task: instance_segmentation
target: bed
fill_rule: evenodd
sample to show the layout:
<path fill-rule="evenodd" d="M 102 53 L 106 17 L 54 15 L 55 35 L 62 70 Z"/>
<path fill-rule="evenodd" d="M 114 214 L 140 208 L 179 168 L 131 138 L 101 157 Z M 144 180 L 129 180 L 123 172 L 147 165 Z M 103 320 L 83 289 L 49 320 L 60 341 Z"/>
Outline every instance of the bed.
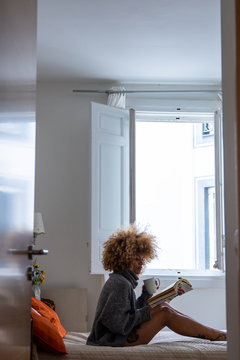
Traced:
<path fill-rule="evenodd" d="M 59 355 L 48 353 L 40 350 L 36 351 L 36 347 L 34 360 L 55 360 L 59 359 L 70 360 L 101 360 L 105 359 L 124 360 L 153 360 L 192 359 L 190 360 L 207 359 L 216 360 L 227 359 L 226 345 L 226 341 L 213 342 L 206 340 L 180 336 L 170 331 L 163 330 L 152 340 L 150 344 L 132 347 L 120 348 L 93 346 L 85 345 L 87 336 L 87 333 L 69 332 L 65 335 L 64 340 L 67 352 L 67 354 Z"/>
<path fill-rule="evenodd" d="M 86 331 L 87 297 L 86 289 L 68 289 L 69 291 L 57 289 L 50 289 L 43 295 L 52 297 L 56 303 L 56 309 L 63 325 L 69 330 L 63 338 L 67 354 L 56 354 L 41 350 L 34 342 L 32 360 L 55 360 L 59 359 L 70 360 L 101 360 L 105 359 L 112 360 L 157 360 L 189 359 L 193 360 L 206 359 L 218 360 L 227 359 L 227 345 L 226 341 L 212 341 L 182 336 L 175 333 L 169 330 L 164 329 L 157 334 L 148 345 L 144 345 L 132 347 L 114 347 L 92 346 L 86 345 L 86 341 L 88 334 Z M 78 321 L 81 321 L 81 325 L 76 329 L 75 314 L 68 313 L 67 318 L 65 313 L 64 304 L 67 306 L 68 311 L 72 311 L 79 310 Z M 79 304 L 81 299 L 81 307 L 72 306 L 74 304 Z M 72 317 L 75 321 L 66 323 Z"/>

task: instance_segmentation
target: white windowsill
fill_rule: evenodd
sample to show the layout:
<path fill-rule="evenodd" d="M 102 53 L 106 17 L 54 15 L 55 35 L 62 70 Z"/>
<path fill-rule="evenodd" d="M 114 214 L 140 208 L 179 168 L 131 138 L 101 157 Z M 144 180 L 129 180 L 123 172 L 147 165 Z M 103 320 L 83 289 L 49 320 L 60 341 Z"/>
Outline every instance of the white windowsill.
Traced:
<path fill-rule="evenodd" d="M 176 281 L 180 277 L 185 278 L 190 281 L 190 282 L 195 289 L 199 288 L 203 289 L 203 288 L 207 289 L 211 288 L 211 289 L 215 288 L 224 289 L 225 287 L 225 273 L 219 270 L 213 271 L 210 270 L 206 271 L 180 270 L 182 271 L 174 270 L 147 269 L 140 277 L 140 280 L 143 280 L 147 278 L 152 276 L 159 277 L 160 281 L 160 288 L 164 288 Z"/>

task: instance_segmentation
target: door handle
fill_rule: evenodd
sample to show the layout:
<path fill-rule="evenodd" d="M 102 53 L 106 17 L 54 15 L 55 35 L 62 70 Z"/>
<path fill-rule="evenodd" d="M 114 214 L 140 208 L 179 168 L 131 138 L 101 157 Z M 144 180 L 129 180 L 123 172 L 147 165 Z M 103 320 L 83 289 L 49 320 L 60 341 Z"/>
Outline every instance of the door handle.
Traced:
<path fill-rule="evenodd" d="M 32 260 L 33 255 L 46 255 L 48 254 L 48 250 L 44 249 L 39 249 L 35 250 L 33 245 L 29 245 L 27 249 L 26 250 L 16 249 L 8 249 L 8 253 L 10 254 L 17 255 L 27 255 L 30 260 Z"/>

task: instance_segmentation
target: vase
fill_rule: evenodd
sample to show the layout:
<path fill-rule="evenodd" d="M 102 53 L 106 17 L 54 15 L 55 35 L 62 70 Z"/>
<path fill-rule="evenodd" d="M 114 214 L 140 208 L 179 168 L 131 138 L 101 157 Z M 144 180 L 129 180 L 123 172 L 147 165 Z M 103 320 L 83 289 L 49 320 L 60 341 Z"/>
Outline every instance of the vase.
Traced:
<path fill-rule="evenodd" d="M 33 288 L 34 296 L 36 299 L 41 300 L 41 290 L 40 285 L 33 285 L 32 288 Z"/>

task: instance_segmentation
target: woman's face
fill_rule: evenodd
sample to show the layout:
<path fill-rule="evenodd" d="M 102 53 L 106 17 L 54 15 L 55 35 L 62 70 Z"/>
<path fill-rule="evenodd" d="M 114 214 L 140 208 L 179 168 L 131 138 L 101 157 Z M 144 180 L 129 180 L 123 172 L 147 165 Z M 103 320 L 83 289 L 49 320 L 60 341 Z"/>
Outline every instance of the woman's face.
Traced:
<path fill-rule="evenodd" d="M 138 276 L 141 272 L 142 272 L 144 264 L 145 264 L 145 259 L 143 255 L 142 254 L 138 254 L 135 258 L 130 268 L 130 270 L 134 271 Z"/>

